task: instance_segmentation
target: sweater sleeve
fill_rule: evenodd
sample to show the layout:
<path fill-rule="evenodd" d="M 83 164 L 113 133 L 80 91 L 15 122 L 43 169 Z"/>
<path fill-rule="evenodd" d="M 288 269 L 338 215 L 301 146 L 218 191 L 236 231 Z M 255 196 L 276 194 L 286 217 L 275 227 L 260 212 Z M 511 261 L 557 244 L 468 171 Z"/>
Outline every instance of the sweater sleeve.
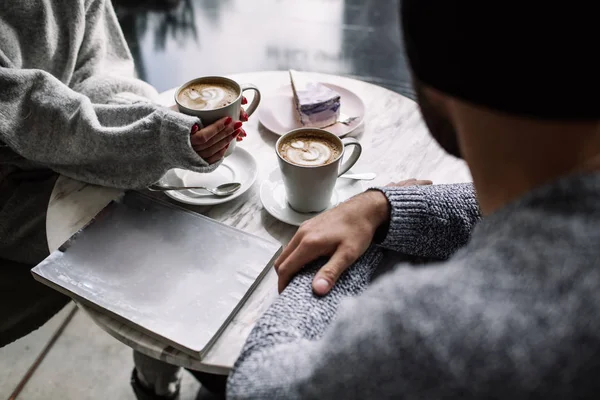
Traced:
<path fill-rule="evenodd" d="M 376 188 L 386 196 L 390 204 L 390 216 L 389 225 L 382 227 L 377 234 L 375 240 L 382 247 L 412 256 L 441 259 L 446 259 L 458 249 L 467 243 L 472 230 L 481 217 L 473 185 L 469 183 L 458 184 Z"/>
<path fill-rule="evenodd" d="M 105 104 L 124 104 L 139 101 L 152 101 L 159 95 L 152 86 L 136 78 L 133 60 L 121 30 L 111 2 L 106 0 L 87 0 L 85 14 L 85 30 L 77 56 L 76 64 L 70 86 L 76 91 L 85 95 L 91 99 L 92 103 Z"/>
<path fill-rule="evenodd" d="M 209 165 L 191 148 L 190 135 L 193 124 L 201 122 L 196 118 L 190 117 L 147 103 L 141 103 L 129 105 L 93 105 L 89 98 L 72 90 L 50 74 L 42 70 L 0 68 L 0 140 L 25 159 L 52 169 L 59 173 L 86 182 L 120 188 L 141 188 L 157 181 L 170 168 L 184 168 L 199 172 L 211 172 L 218 164 Z"/>
<path fill-rule="evenodd" d="M 269 309 L 263 315 L 251 333 L 228 381 L 227 398 L 238 399 L 254 399 L 277 398 L 293 399 L 299 398 L 307 379 L 314 379 L 317 366 L 327 362 L 323 355 L 327 352 L 327 341 L 320 340 L 336 315 L 339 305 L 344 299 L 361 294 L 367 288 L 371 275 L 382 258 L 380 249 L 373 245 L 351 268 L 344 273 L 328 295 L 320 298 L 312 293 L 311 282 L 319 267 L 323 265 L 323 260 L 319 260 L 306 267 L 297 275 Z"/>

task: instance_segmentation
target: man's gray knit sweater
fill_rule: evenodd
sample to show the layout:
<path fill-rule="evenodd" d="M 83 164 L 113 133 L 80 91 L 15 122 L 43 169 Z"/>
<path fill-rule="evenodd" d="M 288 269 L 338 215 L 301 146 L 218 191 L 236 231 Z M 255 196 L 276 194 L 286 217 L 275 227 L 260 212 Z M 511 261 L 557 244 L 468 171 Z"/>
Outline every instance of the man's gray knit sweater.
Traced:
<path fill-rule="evenodd" d="M 319 263 L 305 267 L 255 326 L 228 380 L 228 396 L 233 399 L 470 399 L 598 399 L 600 388 L 600 173 L 566 177 L 536 189 L 480 221 L 468 237 L 479 215 L 471 185 L 457 185 L 383 189 L 392 205 L 390 231 L 381 246 L 374 246 L 340 278 L 330 295 L 320 299 L 312 294 L 311 281 Z M 420 266 L 398 263 L 392 272 L 383 275 L 369 286 L 369 279 L 382 257 L 382 247 L 413 255 L 445 257 L 454 253 L 447 261 Z"/>
<path fill-rule="evenodd" d="M 217 165 L 210 166 L 193 151 L 190 142 L 191 127 L 200 120 L 149 103 L 158 94 L 151 86 L 134 78 L 133 62 L 109 0 L 3 0 L 0 11 L 0 181 L 15 170 L 48 168 L 65 175 L 88 182 L 122 188 L 140 188 L 156 181 L 169 169 L 177 167 L 203 172 L 213 170 Z"/>

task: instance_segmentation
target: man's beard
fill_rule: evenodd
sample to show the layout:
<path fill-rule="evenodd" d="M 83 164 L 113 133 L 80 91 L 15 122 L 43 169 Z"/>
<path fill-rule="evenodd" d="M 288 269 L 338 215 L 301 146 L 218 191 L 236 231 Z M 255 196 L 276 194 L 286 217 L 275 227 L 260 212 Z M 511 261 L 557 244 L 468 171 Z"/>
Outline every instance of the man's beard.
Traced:
<path fill-rule="evenodd" d="M 444 150 L 455 157 L 462 158 L 461 155 L 457 134 L 451 122 L 435 105 L 427 96 L 424 90 L 423 84 L 418 81 L 415 77 L 413 84 L 416 94 L 418 103 L 424 120 L 431 134 Z"/>

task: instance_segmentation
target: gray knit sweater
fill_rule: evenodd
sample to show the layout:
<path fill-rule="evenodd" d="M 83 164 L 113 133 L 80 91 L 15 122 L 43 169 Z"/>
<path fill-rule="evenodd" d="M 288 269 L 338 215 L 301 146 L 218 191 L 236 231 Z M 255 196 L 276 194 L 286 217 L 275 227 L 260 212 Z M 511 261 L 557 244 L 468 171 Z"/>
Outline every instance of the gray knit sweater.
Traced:
<path fill-rule="evenodd" d="M 192 150 L 190 143 L 190 134 L 193 123 L 201 123 L 197 118 L 189 117 L 149 103 L 158 95 L 152 87 L 134 78 L 133 62 L 109 0 L 1 0 L 0 17 L 0 180 L 17 169 L 37 169 L 45 167 L 83 181 L 122 188 L 140 188 L 156 181 L 169 169 L 177 167 L 203 172 L 212 171 L 217 165 L 210 166 Z"/>
<path fill-rule="evenodd" d="M 392 204 L 392 221 L 382 246 L 414 255 L 444 257 L 454 253 L 448 260 L 418 267 L 399 262 L 393 271 L 376 280 L 369 288 L 369 278 L 382 258 L 381 246 L 373 246 L 341 279 L 329 296 L 318 298 L 312 294 L 311 281 L 320 262 L 305 268 L 256 324 L 228 380 L 228 396 L 233 399 L 472 399 L 597 399 L 600 392 L 600 222 L 600 174 L 567 177 L 534 190 L 478 223 L 469 235 L 479 216 L 471 186 L 457 185 L 383 189 Z"/>

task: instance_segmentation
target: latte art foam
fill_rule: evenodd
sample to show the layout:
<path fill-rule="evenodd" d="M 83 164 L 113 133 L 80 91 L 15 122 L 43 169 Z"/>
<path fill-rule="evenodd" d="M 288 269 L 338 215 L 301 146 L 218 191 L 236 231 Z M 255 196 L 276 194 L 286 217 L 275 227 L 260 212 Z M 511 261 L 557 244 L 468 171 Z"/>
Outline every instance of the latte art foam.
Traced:
<path fill-rule="evenodd" d="M 226 86 L 220 86 L 212 84 L 196 84 L 185 88 L 179 93 L 178 98 L 179 102 L 185 107 L 199 110 L 220 108 L 232 103 L 237 98 L 237 94 L 233 89 Z"/>
<path fill-rule="evenodd" d="M 341 150 L 337 148 L 337 145 L 326 139 L 318 136 L 300 136 L 291 138 L 280 145 L 280 153 L 283 158 L 291 163 L 303 166 L 317 166 L 329 164 L 339 157 Z"/>

